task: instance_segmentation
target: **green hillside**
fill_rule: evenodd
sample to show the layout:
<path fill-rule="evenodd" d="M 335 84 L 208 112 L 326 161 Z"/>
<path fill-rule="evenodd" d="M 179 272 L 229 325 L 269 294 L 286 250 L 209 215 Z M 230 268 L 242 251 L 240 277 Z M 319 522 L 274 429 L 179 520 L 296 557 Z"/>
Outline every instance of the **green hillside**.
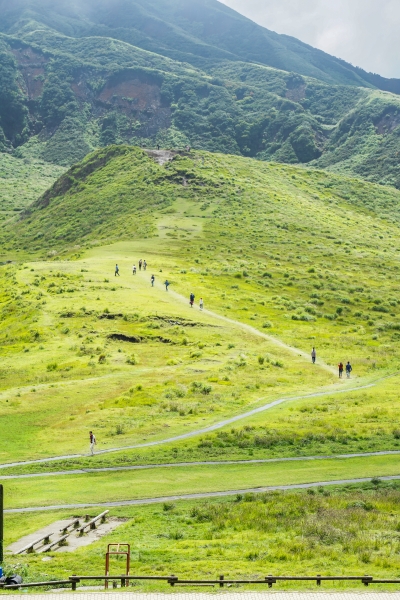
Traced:
<path fill-rule="evenodd" d="M 122 538 L 132 543 L 132 569 L 139 574 L 170 573 L 172 566 L 179 575 L 208 576 L 218 567 L 227 575 L 248 577 L 265 570 L 284 573 L 304 572 L 364 573 L 366 563 L 374 576 L 396 577 L 398 481 L 382 483 L 379 478 L 397 476 L 400 435 L 398 384 L 400 313 L 398 291 L 400 208 L 398 190 L 314 169 L 258 161 L 244 157 L 195 151 L 177 153 L 114 145 L 92 153 L 56 180 L 35 202 L 4 222 L 1 234 L 0 301 L 0 482 L 4 484 L 6 509 L 38 508 L 26 514 L 6 513 L 6 545 L 60 518 L 105 509 L 85 504 L 121 502 L 111 513 L 126 520 L 117 529 L 91 545 L 66 554 L 54 551 L 45 565 L 39 553 L 20 557 L 18 564 L 6 553 L 6 571 L 17 569 L 28 581 L 62 577 L 81 571 L 97 573 L 105 545 Z M 308 491 L 256 493 L 262 486 L 315 485 Z M 176 496 L 229 493 L 231 497 L 177 502 Z M 338 378 L 338 361 L 352 361 L 351 378 Z M 156 506 L 123 506 L 127 501 L 165 498 Z M 88 456 L 88 430 L 96 431 L 96 456 Z M 198 562 L 192 558 L 200 543 L 210 549 Z M 163 591 L 165 583 L 143 584 L 138 589 Z M 364 484 L 340 486 L 339 481 L 366 478 Z M 132 274 L 140 259 L 145 259 L 149 266 Z M 317 364 L 311 364 L 311 347 L 317 347 Z M 195 293 L 194 308 L 189 305 L 189 293 Z M 279 507 L 279 518 L 268 508 Z"/>
<path fill-rule="evenodd" d="M 205 379 L 216 381 L 210 400 L 214 405 L 214 416 L 233 409 L 240 394 L 223 382 L 225 376 L 238 378 L 234 385 L 250 386 L 243 402 L 254 402 L 264 385 L 250 380 L 255 367 L 273 379 L 266 385 L 273 396 L 285 389 L 299 391 L 334 382 L 335 366 L 342 357 L 355 363 L 358 377 L 375 377 L 397 368 L 399 316 L 397 294 L 399 210 L 399 191 L 325 173 L 236 157 L 195 152 L 176 156 L 161 166 L 155 159 L 165 158 L 163 151 L 150 156 L 139 148 L 115 146 L 92 154 L 66 174 L 32 206 L 4 225 L 2 232 L 3 261 L 19 257 L 19 263 L 3 268 L 3 332 L 0 338 L 5 356 L 3 386 L 26 387 L 27 398 L 16 403 L 20 435 L 22 414 L 31 404 L 31 384 L 45 384 L 40 396 L 53 398 L 53 418 L 57 418 L 56 393 L 47 386 L 60 379 L 73 380 L 71 389 L 96 373 L 122 373 L 92 409 L 100 419 L 101 410 L 113 411 L 116 397 L 122 406 L 140 405 L 147 428 L 147 405 L 159 404 L 159 385 L 154 378 L 158 368 L 171 370 L 171 379 L 191 389 L 190 372 L 195 363 L 215 365 Z M 233 339 L 227 341 L 218 327 L 185 328 L 185 323 L 193 311 L 176 304 L 175 291 L 187 298 L 191 289 L 224 319 L 232 319 L 283 340 L 289 348 L 275 348 L 265 337 L 266 350 L 257 352 L 258 340 L 248 333 L 247 348 Z M 166 277 L 173 288 L 159 307 L 149 284 L 150 272 L 133 277 L 131 267 L 145 254 L 159 289 Z M 309 361 L 290 354 L 290 347 L 300 348 L 307 358 L 313 344 L 318 344 L 320 358 L 331 366 L 308 377 Z M 201 386 L 181 402 L 178 390 L 170 396 L 178 405 L 175 426 L 195 410 L 197 393 L 202 397 Z M 128 357 L 135 354 L 146 392 L 136 397 Z M 91 383 L 79 402 L 83 402 L 72 427 L 85 427 L 84 408 L 95 389 Z M 127 414 L 118 416 L 128 439 L 135 439 L 140 430 Z M 379 443 L 393 444 L 393 417 L 383 413 L 389 425 Z M 71 444 L 64 420 L 58 444 Z M 392 397 L 392 391 L 382 382 L 382 396 Z M 114 278 L 114 263 L 120 264 L 122 277 Z M 371 429 L 368 439 L 371 445 L 376 434 Z M 134 304 L 128 299 L 136 288 Z M 164 417 L 163 410 L 152 422 Z M 226 445 L 235 446 L 234 436 Z M 38 435 L 46 433 L 39 424 Z M 227 350 L 226 365 L 221 358 Z M 161 435 L 157 426 L 152 435 Z M 150 344 L 135 344 L 146 339 Z"/>
<path fill-rule="evenodd" d="M 43 161 L 67 168 L 98 147 L 126 143 L 151 147 L 182 148 L 189 144 L 195 148 L 293 164 L 309 164 L 379 183 L 400 187 L 399 161 L 399 96 L 378 89 L 397 91 L 394 79 L 390 85 L 290 38 L 269 32 L 216 2 L 207 2 L 197 9 L 190 3 L 142 3 L 131 0 L 121 1 L 110 11 L 107 3 L 93 6 L 89 0 L 77 5 L 59 2 L 54 6 L 46 0 L 22 0 L 12 5 L 1 3 L 0 33 L 0 150 L 24 161 Z M 32 197 L 36 188 L 33 182 L 28 197 Z M 212 30 L 218 22 L 218 39 Z M 245 44 L 254 44 L 253 50 Z"/>

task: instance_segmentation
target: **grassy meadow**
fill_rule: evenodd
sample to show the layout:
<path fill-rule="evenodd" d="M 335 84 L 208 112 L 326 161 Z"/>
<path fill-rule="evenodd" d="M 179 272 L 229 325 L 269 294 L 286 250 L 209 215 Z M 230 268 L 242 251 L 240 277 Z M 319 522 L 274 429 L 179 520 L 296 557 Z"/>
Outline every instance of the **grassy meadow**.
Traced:
<path fill-rule="evenodd" d="M 61 176 L 65 169 L 43 161 L 17 158 L 8 154 L 0 153 L 0 220 L 3 221 L 13 216 L 15 213 L 23 210 L 36 199 Z"/>
<path fill-rule="evenodd" d="M 1 476 L 87 468 L 206 461 L 304 457 L 400 450 L 400 429 L 398 389 L 400 318 L 398 295 L 400 195 L 398 191 L 310 169 L 255 162 L 245 158 L 194 152 L 160 166 L 138 148 L 112 147 L 93 154 L 60 178 L 39 200 L 4 224 L 1 234 L 3 264 L 0 268 L 0 464 L 45 459 L 43 463 L 1 468 Z M 214 549 L 207 560 L 188 567 L 195 545 L 186 540 L 206 538 L 214 529 L 222 562 L 235 558 L 241 538 L 246 547 L 234 573 L 256 574 L 259 560 L 270 570 L 321 569 L 319 560 L 325 556 L 325 570 L 372 565 L 375 573 L 397 575 L 392 558 L 397 542 L 377 542 L 360 558 L 361 533 L 374 523 L 379 531 L 387 527 L 398 498 L 397 483 L 336 490 L 328 494 L 292 493 L 251 497 L 251 503 L 226 501 L 179 503 L 179 508 L 141 507 L 116 509 L 131 522 L 86 551 L 94 571 L 105 543 L 141 522 L 145 562 L 134 568 L 214 574 Z M 144 470 L 4 480 L 7 508 L 109 501 L 193 493 L 399 474 L 397 455 L 277 463 L 179 466 Z M 239 526 L 241 511 L 254 510 L 261 515 L 272 498 L 295 516 L 278 528 L 273 511 L 267 510 L 267 530 L 256 537 L 248 521 Z M 79 552 L 59 557 L 54 553 L 45 570 L 38 557 L 22 558 L 30 577 L 74 572 Z M 337 534 L 301 538 L 305 506 L 311 499 L 317 515 L 335 514 Z M 39 512 L 22 517 L 28 531 L 54 515 Z M 358 495 L 373 497 L 371 510 L 357 505 L 354 513 L 345 507 Z M 182 536 L 161 538 L 156 529 L 167 518 L 172 531 L 182 531 Z M 350 361 L 353 367 L 351 379 L 338 380 L 337 363 Z M 89 457 L 88 430 L 96 432 L 98 455 Z M 247 417 L 239 416 L 281 398 L 283 403 Z M 233 417 L 241 417 L 208 433 L 199 431 Z M 140 258 L 147 260 L 147 270 L 131 273 Z M 317 347 L 317 365 L 311 365 L 311 347 Z M 169 555 L 167 545 L 179 558 L 180 569 Z M 7 515 L 8 536 L 16 515 Z M 196 295 L 194 308 L 188 306 L 191 291 Z M 191 438 L 167 441 L 192 432 Z M 276 550 L 261 551 L 263 543 Z M 363 527 L 356 533 L 354 519 Z M 198 310 L 201 296 L 206 309 Z M 121 276 L 113 275 L 116 262 Z M 372 531 L 365 538 L 372 545 Z"/>
<path fill-rule="evenodd" d="M 191 577 L 215 578 L 223 573 L 227 577 L 261 578 L 268 574 L 308 574 L 351 575 L 378 574 L 387 577 L 398 576 L 399 519 L 398 512 L 399 482 L 383 483 L 294 491 L 239 495 L 218 500 L 167 502 L 158 505 L 118 508 L 113 509 L 112 514 L 127 520 L 107 537 L 107 542 L 130 541 L 132 553 L 131 571 L 138 574 L 177 575 Z M 89 546 L 67 554 L 50 553 L 50 561 L 43 563 L 40 555 L 34 555 L 7 558 L 6 571 L 19 571 L 27 581 L 68 577 L 72 573 L 98 574 L 104 571 L 104 538 Z M 6 544 L 16 541 L 21 536 L 53 522 L 57 519 L 70 516 L 70 510 L 43 513 L 6 515 Z M 135 582 L 134 591 L 173 591 L 163 583 Z M 275 589 L 315 589 L 315 584 L 299 583 L 280 583 Z M 323 583 L 324 589 L 363 589 L 359 584 Z M 118 561 L 114 560 L 111 573 L 119 573 Z"/>

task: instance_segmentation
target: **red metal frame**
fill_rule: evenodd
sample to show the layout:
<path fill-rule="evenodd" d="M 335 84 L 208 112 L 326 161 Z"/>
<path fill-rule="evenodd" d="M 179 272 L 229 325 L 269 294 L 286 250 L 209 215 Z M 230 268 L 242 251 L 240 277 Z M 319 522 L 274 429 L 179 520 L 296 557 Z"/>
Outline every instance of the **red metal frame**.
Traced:
<path fill-rule="evenodd" d="M 108 544 L 106 556 L 105 569 L 105 575 L 109 577 L 110 560 L 110 556 L 122 555 L 126 557 L 126 571 L 125 575 L 129 577 L 130 573 L 130 544 L 124 543 L 111 543 L 113 544 Z M 121 579 L 121 587 L 129 586 L 129 580 L 128 582 L 122 578 L 119 575 L 118 579 Z M 105 589 L 108 589 L 108 581 L 106 578 L 105 583 Z M 120 547 L 125 547 L 127 550 L 121 550 Z"/>

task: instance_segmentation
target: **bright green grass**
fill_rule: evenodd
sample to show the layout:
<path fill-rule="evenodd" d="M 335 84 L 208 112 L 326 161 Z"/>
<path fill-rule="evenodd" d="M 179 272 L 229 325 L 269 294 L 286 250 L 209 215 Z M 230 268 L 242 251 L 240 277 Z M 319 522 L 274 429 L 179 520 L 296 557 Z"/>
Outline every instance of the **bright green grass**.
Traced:
<path fill-rule="evenodd" d="M 188 468 L 175 467 L 136 471 L 109 473 L 89 473 L 82 475 L 69 475 L 53 477 L 44 477 L 21 480 L 10 480 L 6 481 L 5 508 L 16 508 L 48 506 L 77 503 L 106 502 L 204 492 L 216 492 L 259 487 L 369 477 L 399 474 L 399 456 L 376 456 L 367 458 L 331 459 L 290 463 L 250 464 L 195 466 Z"/>
<path fill-rule="evenodd" d="M 37 245 L 51 255 L 47 260 L 7 266 L 2 269 L 2 353 L 0 410 L 3 436 L 7 441 L 1 455 L 2 462 L 87 451 L 87 430 L 96 429 L 100 449 L 141 443 L 200 428 L 273 399 L 347 384 L 299 355 L 240 328 L 224 318 L 236 319 L 308 353 L 315 344 L 320 358 L 334 367 L 339 360 L 352 360 L 354 380 L 350 385 L 366 382 L 397 369 L 399 325 L 397 295 L 398 250 L 393 244 L 399 228 L 388 220 L 395 214 L 398 192 L 326 174 L 230 157 L 200 153 L 160 168 L 139 149 L 113 148 L 93 155 L 69 174 L 77 179 L 63 178 L 45 198 L 51 204 L 33 212 L 17 225 L 9 244 L 19 238 L 26 252 Z M 371 443 L 374 449 L 396 448 L 393 432 L 398 426 L 395 393 L 381 438 L 379 427 L 363 427 L 364 411 L 354 410 L 347 424 L 340 423 L 340 412 L 348 396 L 327 398 L 320 412 L 321 399 L 310 400 L 308 409 L 287 427 L 273 423 L 267 413 L 248 426 L 272 429 L 278 442 L 273 454 L 343 451 L 346 440 L 356 450 Z M 243 450 L 259 452 L 254 437 L 269 438 L 260 445 L 267 455 L 270 433 L 256 430 L 247 432 L 240 446 L 234 436 L 191 443 L 192 456 L 243 456 Z M 223 319 L 189 308 L 187 298 L 192 289 L 205 304 Z M 54 253 L 85 235 L 91 250 L 71 246 L 62 259 Z M 130 270 L 140 257 L 148 259 L 148 271 L 133 277 Z M 143 338 L 142 344 L 109 340 L 110 333 Z M 134 239 L 101 246 L 95 236 Z M 165 277 L 172 282 L 168 295 L 161 287 Z M 148 280 L 154 271 L 158 285 L 152 290 Z M 115 262 L 120 264 L 121 278 L 113 277 Z M 183 173 L 191 182 L 186 188 L 181 184 Z M 371 211 L 360 208 L 371 198 Z M 378 219 L 373 212 L 386 214 L 387 220 Z M 317 438 L 303 447 L 313 431 Z M 144 458 L 164 456 L 150 451 Z M 106 311 L 118 316 L 109 320 Z"/>
<path fill-rule="evenodd" d="M 311 387 L 338 385 L 333 375 L 282 348 L 197 310 L 193 309 L 171 293 L 167 294 L 158 282 L 154 289 L 149 284 L 150 271 L 132 277 L 129 262 L 125 258 L 120 261 L 121 277 L 114 281 L 113 265 L 100 254 L 80 262 L 54 263 L 31 263 L 28 268 L 9 267 L 6 271 L 16 283 L 7 292 L 12 295 L 17 288 L 21 295 L 7 305 L 3 334 L 3 355 L 0 406 L 2 439 L 7 440 L 1 451 L 2 461 L 87 452 L 88 429 L 96 429 L 100 449 L 164 438 L 220 421 L 223 417 L 242 412 L 281 396 L 305 393 Z M 117 333 L 143 339 L 141 344 L 112 340 L 108 336 Z M 261 351 L 271 359 L 262 369 L 257 361 Z M 109 313 L 126 316 L 108 319 Z M 104 280 L 111 270 L 113 280 Z M 133 355 L 136 365 L 128 364 Z"/>
<path fill-rule="evenodd" d="M 190 439 L 172 442 L 156 447 L 120 451 L 116 453 L 9 468 L 1 471 L 3 475 L 11 474 L 59 471 L 79 468 L 170 463 L 200 461 L 265 459 L 287 457 L 335 455 L 400 450 L 400 430 L 398 420 L 398 376 L 378 383 L 373 388 L 341 394 L 329 395 L 317 398 L 292 401 L 222 428 L 216 432 L 198 435 Z"/>
<path fill-rule="evenodd" d="M 228 577 L 260 578 L 270 573 L 282 575 L 309 575 L 319 573 L 326 575 L 362 575 L 368 573 L 376 577 L 398 577 L 398 558 L 399 531 L 398 506 L 399 483 L 393 482 L 389 484 L 320 488 L 312 493 L 304 491 L 278 492 L 204 501 L 188 501 L 148 506 L 114 508 L 110 514 L 128 519 L 112 533 L 91 545 L 71 553 L 50 553 L 51 561 L 43 563 L 41 555 L 6 557 L 6 571 L 21 572 L 26 581 L 67 577 L 72 574 L 101 574 L 104 570 L 104 554 L 107 543 L 124 541 L 131 544 L 132 555 L 131 574 L 169 575 L 173 573 L 181 577 L 214 578 L 222 574 Z M 51 511 L 43 514 L 31 513 L 5 516 L 5 546 L 19 538 L 59 519 L 82 513 L 78 511 Z M 173 591 L 165 584 L 136 583 L 134 589 L 138 591 Z M 323 589 L 353 588 L 362 591 L 361 584 L 323 583 Z M 278 584 L 276 590 L 287 588 L 315 589 L 315 584 Z M 111 573 L 122 572 L 122 563 L 113 560 Z M 96 514 L 95 508 L 85 512 Z"/>
<path fill-rule="evenodd" d="M 0 220 L 3 220 L 24 209 L 41 195 L 46 189 L 50 187 L 57 178 L 61 176 L 65 169 L 59 167 L 42 161 L 23 160 L 0 152 Z"/>

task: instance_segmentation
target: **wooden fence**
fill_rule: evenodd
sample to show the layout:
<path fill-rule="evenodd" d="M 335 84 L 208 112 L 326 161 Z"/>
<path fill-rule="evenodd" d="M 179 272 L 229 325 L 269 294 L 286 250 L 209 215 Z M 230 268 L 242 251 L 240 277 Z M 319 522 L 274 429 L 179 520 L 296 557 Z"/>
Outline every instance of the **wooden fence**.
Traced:
<path fill-rule="evenodd" d="M 318 587 L 324 582 L 357 582 L 366 586 L 377 584 L 389 584 L 400 585 L 400 579 L 393 579 L 375 578 L 369 575 L 359 576 L 325 576 L 320 574 L 312 576 L 280 576 L 268 575 L 262 578 L 252 580 L 246 579 L 226 579 L 222 574 L 216 579 L 182 579 L 174 575 L 164 576 L 136 575 L 138 576 L 116 575 L 111 576 L 99 575 L 97 576 L 73 575 L 64 580 L 41 582 L 23 583 L 19 585 L 0 585 L 1 589 L 15 589 L 35 587 L 56 587 L 60 586 L 64 587 L 71 586 L 71 591 L 76 591 L 79 583 L 92 581 L 119 582 L 122 588 L 128 586 L 130 581 L 163 581 L 173 587 L 180 585 L 191 586 L 217 586 L 222 589 L 225 586 L 248 585 L 263 585 L 269 588 L 280 582 L 315 582 Z"/>

